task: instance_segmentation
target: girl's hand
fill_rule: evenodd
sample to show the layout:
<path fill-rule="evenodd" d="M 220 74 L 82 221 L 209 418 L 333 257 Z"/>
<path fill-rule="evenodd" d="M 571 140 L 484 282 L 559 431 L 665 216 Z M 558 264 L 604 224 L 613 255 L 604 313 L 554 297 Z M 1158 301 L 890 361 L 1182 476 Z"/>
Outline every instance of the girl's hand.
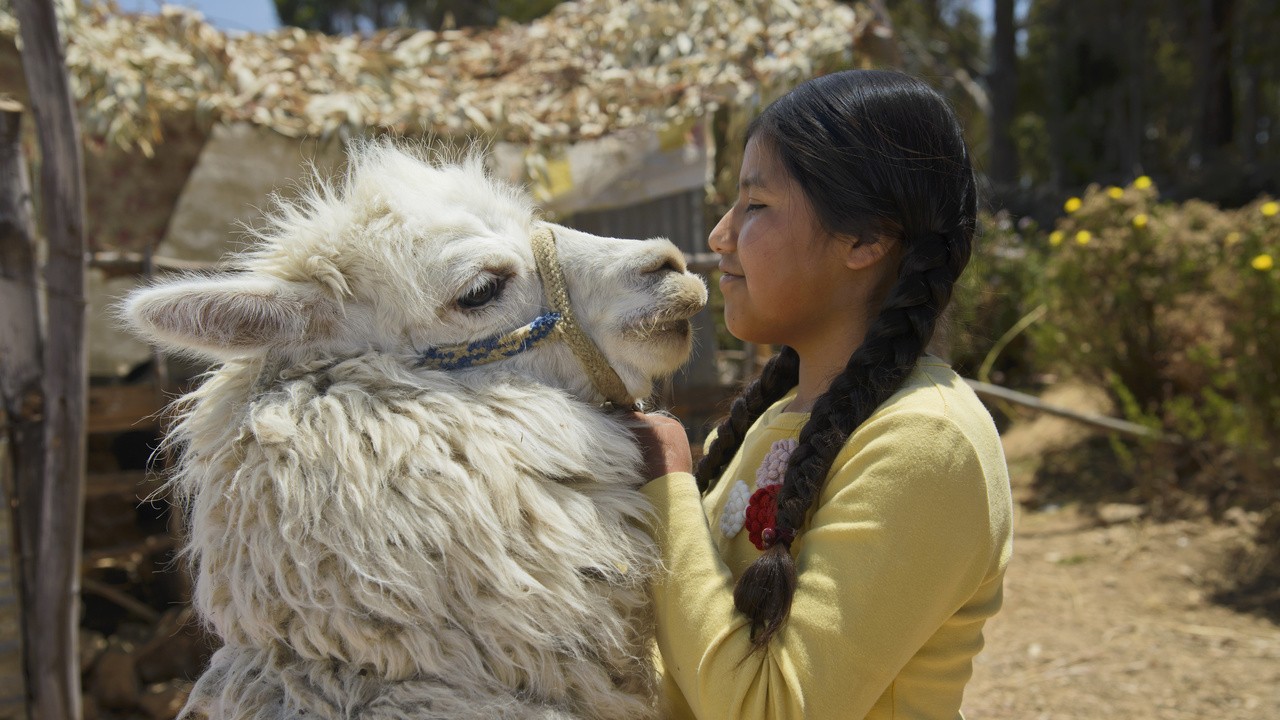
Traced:
<path fill-rule="evenodd" d="M 682 424 L 674 417 L 657 414 L 647 414 L 635 412 L 629 425 L 640 447 L 644 462 L 645 479 L 654 479 L 675 472 L 692 472 L 692 457 L 686 432 Z"/>

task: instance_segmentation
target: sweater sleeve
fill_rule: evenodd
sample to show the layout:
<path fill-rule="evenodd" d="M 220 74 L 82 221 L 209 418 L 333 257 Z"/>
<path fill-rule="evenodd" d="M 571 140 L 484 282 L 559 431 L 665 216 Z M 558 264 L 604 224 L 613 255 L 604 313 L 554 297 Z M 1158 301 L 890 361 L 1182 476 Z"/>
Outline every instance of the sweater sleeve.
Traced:
<path fill-rule="evenodd" d="M 992 513 L 982 464 L 971 442 L 951 419 L 938 415 L 898 413 L 869 421 L 850 439 L 824 489 L 821 502 L 792 550 L 797 559 L 798 583 L 789 619 L 763 653 L 750 654 L 749 622 L 733 607 L 733 574 L 717 552 L 692 476 L 678 472 L 647 483 L 643 490 L 656 508 L 655 532 L 667 573 L 655 587 L 658 645 L 668 682 L 675 681 L 695 718 L 865 717 L 904 665 L 973 594 L 993 567 Z"/>

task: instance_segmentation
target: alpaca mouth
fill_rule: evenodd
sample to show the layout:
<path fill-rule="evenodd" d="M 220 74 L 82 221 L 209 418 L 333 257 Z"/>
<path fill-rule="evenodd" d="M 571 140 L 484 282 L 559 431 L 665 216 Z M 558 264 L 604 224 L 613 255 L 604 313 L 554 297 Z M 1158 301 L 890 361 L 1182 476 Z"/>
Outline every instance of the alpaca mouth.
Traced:
<path fill-rule="evenodd" d="M 658 338 L 669 338 L 674 339 L 688 337 L 692 332 L 692 324 L 687 318 L 683 320 L 674 320 L 638 322 L 630 325 L 625 329 L 623 334 L 626 339 L 642 341 L 651 341 Z"/>
<path fill-rule="evenodd" d="M 626 323 L 623 330 L 624 337 L 633 340 L 650 340 L 661 337 L 685 338 L 692 334 L 692 328 L 690 319 L 702 309 L 704 302 L 691 299 L 681 299 L 666 305 L 655 308 Z"/>

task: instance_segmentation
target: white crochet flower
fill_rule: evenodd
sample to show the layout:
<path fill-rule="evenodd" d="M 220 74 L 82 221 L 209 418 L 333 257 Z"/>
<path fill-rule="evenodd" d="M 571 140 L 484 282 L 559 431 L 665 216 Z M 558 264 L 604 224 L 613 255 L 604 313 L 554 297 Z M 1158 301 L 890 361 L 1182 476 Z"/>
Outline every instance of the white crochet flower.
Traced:
<path fill-rule="evenodd" d="M 738 480 L 730 489 L 720 521 L 720 529 L 725 536 L 731 538 L 741 530 L 745 521 L 745 513 L 752 491 L 743 481 Z"/>
<path fill-rule="evenodd" d="M 782 483 L 784 478 L 789 458 L 798 445 L 798 441 L 794 439 L 783 439 L 773 443 L 769 451 L 761 462 L 756 474 L 756 487 L 761 488 Z"/>

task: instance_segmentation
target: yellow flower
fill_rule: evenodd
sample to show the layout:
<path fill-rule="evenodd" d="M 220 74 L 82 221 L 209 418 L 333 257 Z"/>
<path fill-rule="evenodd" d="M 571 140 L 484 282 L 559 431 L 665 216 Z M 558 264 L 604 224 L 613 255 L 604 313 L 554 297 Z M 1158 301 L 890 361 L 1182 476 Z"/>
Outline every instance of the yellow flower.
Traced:
<path fill-rule="evenodd" d="M 1115 186 L 1111 186 L 1107 188 L 1106 192 L 1109 197 L 1117 200 L 1122 198 L 1125 192 L 1120 188 Z"/>
<path fill-rule="evenodd" d="M 1150 177 L 1143 175 L 1135 179 L 1133 185 L 1137 189 L 1144 190 L 1152 186 L 1152 181 Z"/>
<path fill-rule="evenodd" d="M 1132 223 L 1135 228 L 1141 229 L 1146 227 L 1149 219 L 1147 215 L 1141 213 L 1134 216 L 1132 220 Z"/>
<path fill-rule="evenodd" d="M 1239 232 L 1233 231 L 1227 234 L 1224 239 L 1224 245 L 1231 246 L 1241 241 L 1241 236 Z"/>
<path fill-rule="evenodd" d="M 1055 230 L 1050 233 L 1049 238 L 1049 242 L 1051 246 L 1058 246 L 1063 242 L 1065 234 L 1060 230 Z"/>
<path fill-rule="evenodd" d="M 1067 213 L 1073 213 L 1081 208 L 1082 202 L 1079 197 L 1070 197 L 1064 204 L 1064 208 Z"/>
<path fill-rule="evenodd" d="M 1079 230 L 1075 236 L 1075 241 L 1080 245 L 1086 245 L 1091 241 L 1092 237 L 1091 233 L 1086 230 Z"/>
<path fill-rule="evenodd" d="M 1252 260 L 1251 265 L 1255 270 L 1262 271 L 1270 271 L 1273 267 L 1273 258 L 1268 254 L 1260 254 Z"/>
<path fill-rule="evenodd" d="M 1260 209 L 1262 214 L 1267 217 L 1271 217 L 1280 213 L 1280 203 L 1274 201 L 1270 201 L 1263 204 Z"/>

